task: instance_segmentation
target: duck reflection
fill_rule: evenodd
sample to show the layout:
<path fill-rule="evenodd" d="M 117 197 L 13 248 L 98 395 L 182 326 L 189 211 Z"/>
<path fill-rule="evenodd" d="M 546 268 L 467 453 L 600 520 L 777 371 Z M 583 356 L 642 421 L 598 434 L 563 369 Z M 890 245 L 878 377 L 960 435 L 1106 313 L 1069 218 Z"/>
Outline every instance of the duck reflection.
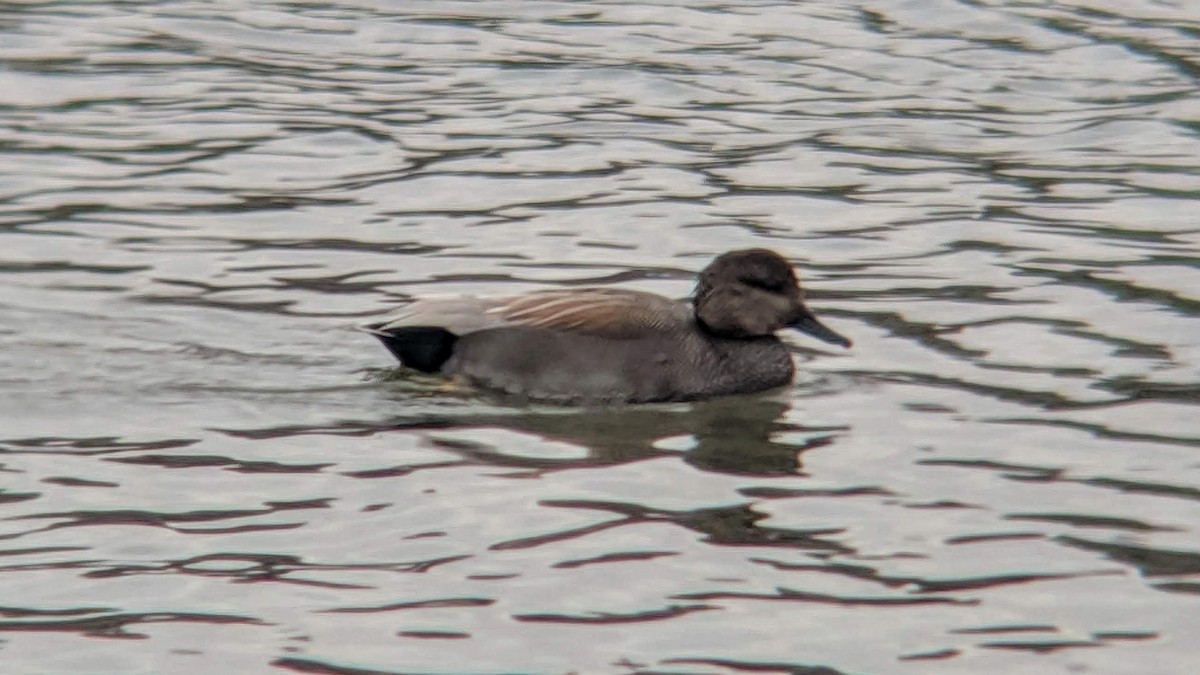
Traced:
<path fill-rule="evenodd" d="M 514 406 L 502 401 L 497 405 L 453 391 L 413 396 L 423 383 L 404 380 L 391 395 L 404 406 L 400 414 L 377 420 L 349 420 L 323 425 L 295 425 L 258 429 L 221 429 L 222 433 L 241 438 L 266 439 L 306 435 L 366 436 L 395 433 L 421 434 L 435 447 L 458 456 L 463 461 L 537 472 L 618 464 L 677 454 L 690 464 L 702 470 L 739 475 L 802 475 L 804 453 L 833 443 L 846 427 L 812 427 L 787 420 L 792 403 L 782 391 L 720 398 L 684 404 L 655 404 L 593 408 Z M 424 468 L 442 467 L 459 463 L 454 461 L 407 465 L 352 473 L 371 477 L 405 474 Z"/>
<path fill-rule="evenodd" d="M 756 475 L 801 474 L 803 454 L 809 450 L 831 444 L 839 428 L 809 428 L 786 420 L 791 403 L 777 395 L 734 396 L 688 404 L 635 406 L 593 409 L 530 408 L 450 418 L 427 417 L 394 421 L 399 428 L 436 428 L 443 432 L 431 436 L 434 445 L 475 461 L 541 470 L 622 463 L 682 452 L 685 461 L 703 470 L 725 473 Z M 534 457 L 508 447 L 500 432 L 526 433 L 552 443 L 565 443 L 580 450 L 581 456 L 566 458 Z M 497 440 L 487 439 L 488 430 L 496 431 Z"/>

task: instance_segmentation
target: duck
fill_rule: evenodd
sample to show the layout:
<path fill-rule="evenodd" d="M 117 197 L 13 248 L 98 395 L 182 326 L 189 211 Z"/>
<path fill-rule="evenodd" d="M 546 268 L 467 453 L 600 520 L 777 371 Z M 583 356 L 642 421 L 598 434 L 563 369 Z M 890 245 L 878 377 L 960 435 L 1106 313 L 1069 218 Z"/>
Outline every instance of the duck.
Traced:
<path fill-rule="evenodd" d="M 807 307 L 794 267 L 780 254 L 762 247 L 721 253 L 700 272 L 691 300 L 676 300 L 649 292 L 614 288 L 547 289 L 512 295 L 433 297 L 414 300 L 389 317 L 358 327 L 376 337 L 403 366 L 425 373 L 437 374 L 479 389 L 517 396 L 530 401 L 575 405 L 688 401 L 763 391 L 789 384 L 796 373 L 789 348 L 775 333 L 791 328 L 828 343 L 850 348 L 851 341 L 822 323 Z"/>

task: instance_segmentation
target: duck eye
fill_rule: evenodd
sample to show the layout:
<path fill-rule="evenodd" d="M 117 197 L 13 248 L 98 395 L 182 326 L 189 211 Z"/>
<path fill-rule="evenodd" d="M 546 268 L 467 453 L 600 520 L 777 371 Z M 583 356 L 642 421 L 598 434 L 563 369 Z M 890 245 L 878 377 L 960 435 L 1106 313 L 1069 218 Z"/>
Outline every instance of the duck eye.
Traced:
<path fill-rule="evenodd" d="M 743 277 L 738 280 L 750 287 L 772 293 L 780 293 L 783 289 L 783 284 L 776 280 L 771 280 L 755 277 Z"/>

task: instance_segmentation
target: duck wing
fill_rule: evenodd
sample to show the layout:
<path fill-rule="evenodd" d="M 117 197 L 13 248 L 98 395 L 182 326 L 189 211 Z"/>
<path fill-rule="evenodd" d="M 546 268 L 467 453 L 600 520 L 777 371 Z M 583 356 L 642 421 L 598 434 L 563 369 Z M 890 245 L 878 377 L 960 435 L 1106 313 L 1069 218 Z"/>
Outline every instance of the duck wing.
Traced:
<path fill-rule="evenodd" d="M 651 293 L 622 289 L 584 288 L 546 290 L 511 296 L 489 297 L 464 296 L 420 299 L 408 304 L 398 313 L 382 321 L 364 326 L 366 331 L 379 335 L 392 335 L 399 331 L 419 327 L 437 327 L 457 336 L 493 329 L 522 327 L 584 334 L 617 339 L 626 339 L 669 330 L 686 324 L 693 314 L 688 304 Z"/>
<path fill-rule="evenodd" d="M 686 324 L 693 313 L 687 304 L 650 293 L 623 289 L 590 288 L 540 291 L 509 298 L 503 303 L 490 309 L 507 323 L 527 327 L 586 334 L 612 338 L 631 338 L 651 333 L 667 331 Z"/>

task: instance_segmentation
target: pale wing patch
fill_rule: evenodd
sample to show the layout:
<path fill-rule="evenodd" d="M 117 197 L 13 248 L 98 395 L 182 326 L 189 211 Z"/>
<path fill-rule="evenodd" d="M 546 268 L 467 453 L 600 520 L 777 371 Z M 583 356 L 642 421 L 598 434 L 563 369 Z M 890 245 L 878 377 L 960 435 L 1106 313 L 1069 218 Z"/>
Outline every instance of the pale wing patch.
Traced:
<path fill-rule="evenodd" d="M 505 324 L 505 320 L 492 312 L 496 302 L 508 298 L 485 298 L 473 296 L 434 296 L 414 301 L 372 327 L 372 332 L 386 332 L 404 328 L 418 326 L 430 326 L 441 327 L 457 335 L 463 335 L 490 328 L 500 327 Z"/>
<path fill-rule="evenodd" d="M 415 301 L 383 321 L 372 324 L 365 329 L 370 332 L 384 334 L 391 330 L 415 326 L 439 326 L 459 335 L 490 329 L 519 326 L 584 333 L 612 337 L 630 337 L 680 326 L 691 317 L 690 306 L 650 293 L 618 289 L 593 288 L 589 289 L 555 289 L 501 297 L 456 296 L 427 298 Z"/>
<path fill-rule="evenodd" d="M 683 305 L 654 294 L 618 289 L 573 289 L 536 292 L 514 297 L 493 309 L 510 322 L 526 326 L 551 330 L 563 330 L 617 337 L 662 330 L 677 324 L 687 313 Z"/>

